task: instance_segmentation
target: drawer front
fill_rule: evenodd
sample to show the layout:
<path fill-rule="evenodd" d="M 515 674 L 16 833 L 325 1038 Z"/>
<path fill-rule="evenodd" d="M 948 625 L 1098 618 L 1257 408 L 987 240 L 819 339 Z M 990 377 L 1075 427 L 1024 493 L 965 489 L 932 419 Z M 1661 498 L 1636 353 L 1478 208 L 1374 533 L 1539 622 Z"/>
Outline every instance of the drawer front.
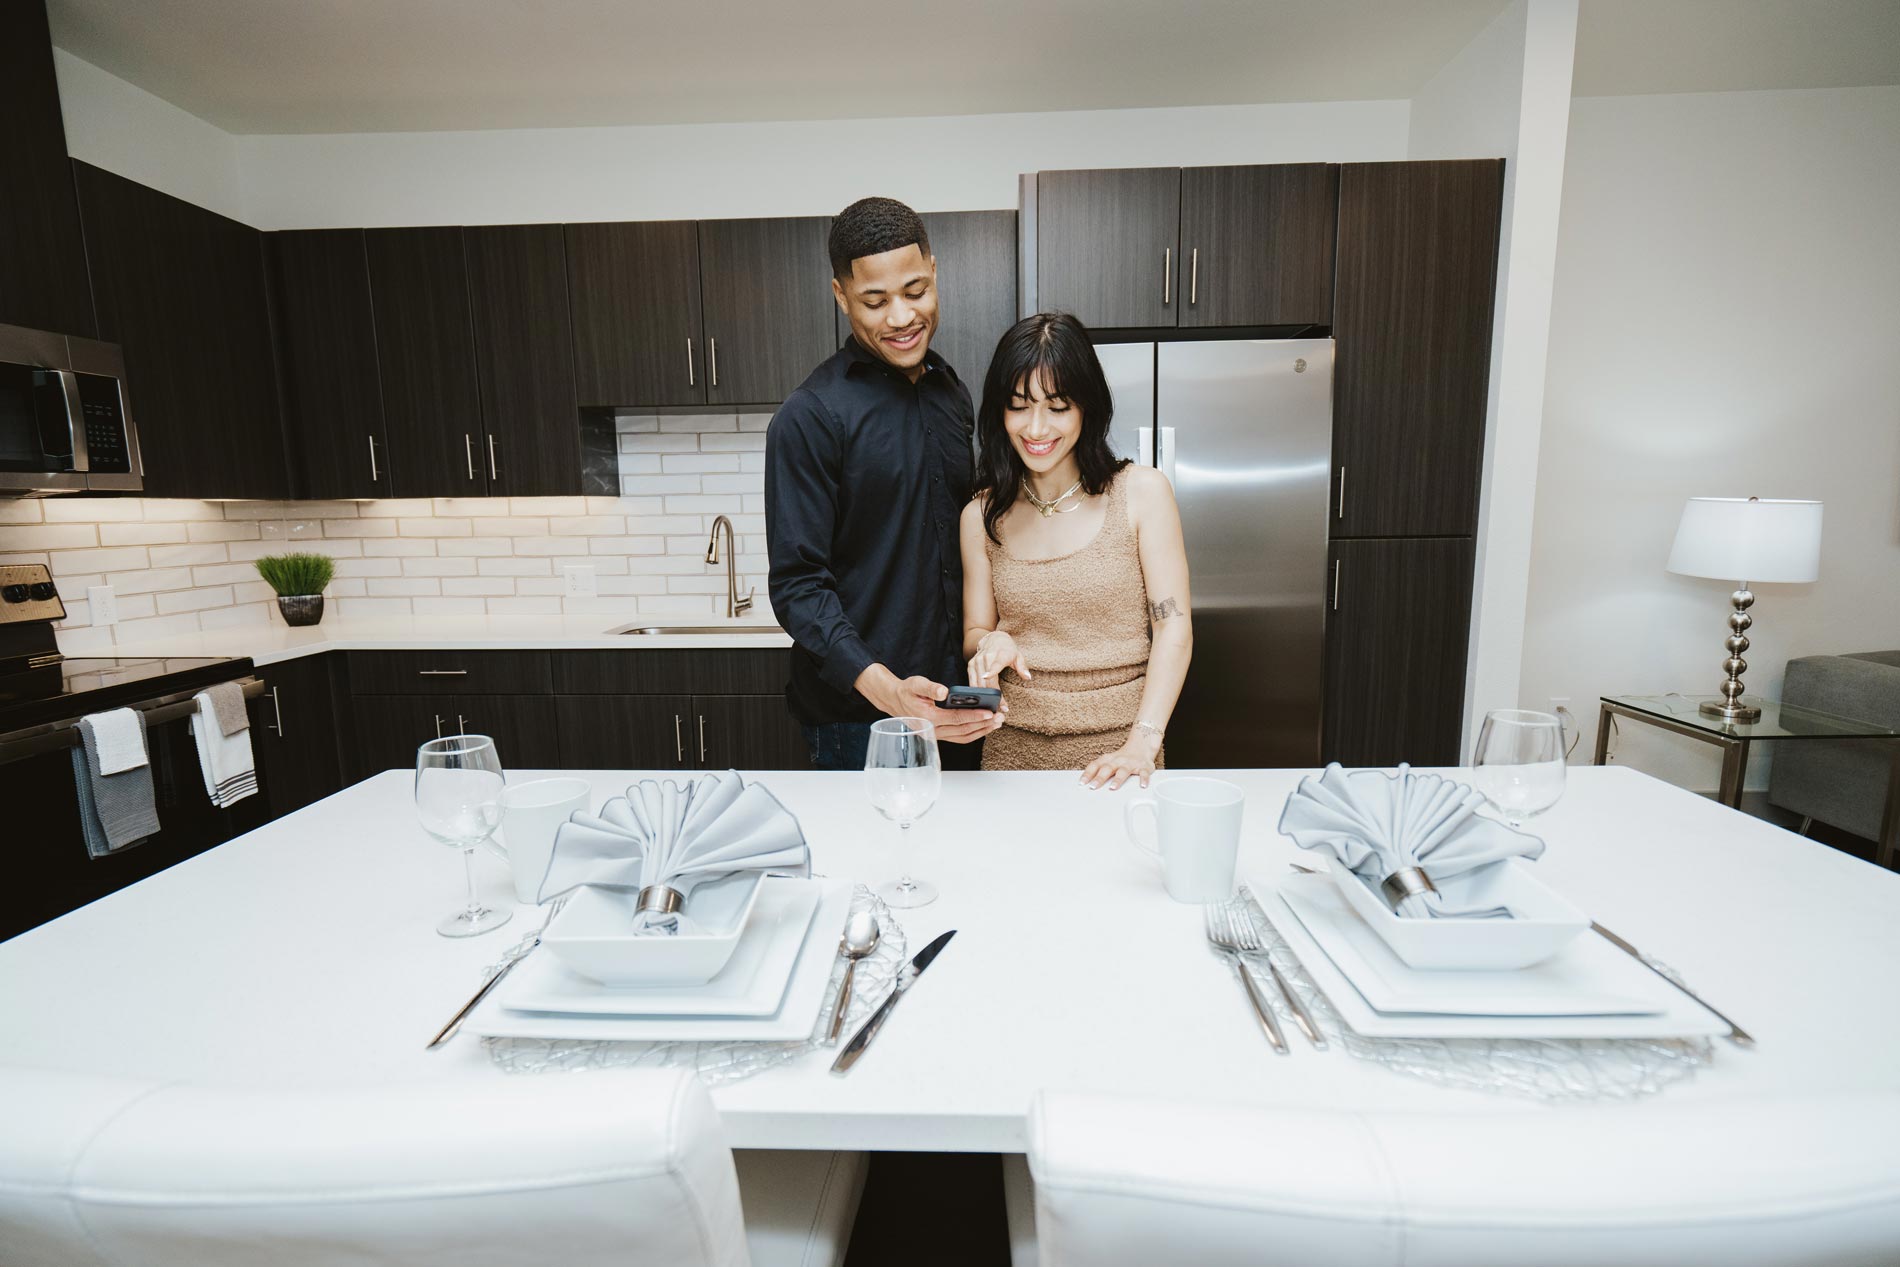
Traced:
<path fill-rule="evenodd" d="M 550 692 L 549 652 L 543 651 L 368 651 L 348 653 L 350 690 L 354 695 L 543 694 Z"/>
<path fill-rule="evenodd" d="M 566 695 L 613 694 L 629 695 L 664 694 L 782 695 L 789 673 L 789 648 L 733 649 L 631 649 L 625 650 L 556 652 L 553 657 L 552 673 L 555 693 Z"/>

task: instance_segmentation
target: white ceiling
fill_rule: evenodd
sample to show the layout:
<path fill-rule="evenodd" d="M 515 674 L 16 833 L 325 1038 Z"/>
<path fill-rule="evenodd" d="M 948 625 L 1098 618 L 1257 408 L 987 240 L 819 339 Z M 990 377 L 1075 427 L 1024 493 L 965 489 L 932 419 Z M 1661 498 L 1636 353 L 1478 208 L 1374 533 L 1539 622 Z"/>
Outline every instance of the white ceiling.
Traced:
<path fill-rule="evenodd" d="M 56 44 L 234 134 L 393 131 L 915 116 L 1410 97 L 1505 6 L 1504 0 L 885 0 L 880 4 L 833 0 L 48 0 Z M 1582 0 L 1574 92 L 1586 95 L 1900 84 L 1900 0 Z"/>
<path fill-rule="evenodd" d="M 1505 7 L 1505 0 L 821 0 L 50 0 L 57 45 L 234 134 L 383 131 L 911 116 L 1408 97 Z"/>

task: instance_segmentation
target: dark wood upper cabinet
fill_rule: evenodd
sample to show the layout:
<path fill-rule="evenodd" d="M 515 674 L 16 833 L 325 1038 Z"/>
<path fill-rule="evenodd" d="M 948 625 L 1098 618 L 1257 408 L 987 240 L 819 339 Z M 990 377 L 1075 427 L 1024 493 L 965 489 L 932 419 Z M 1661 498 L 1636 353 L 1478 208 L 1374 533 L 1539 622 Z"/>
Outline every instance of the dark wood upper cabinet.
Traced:
<path fill-rule="evenodd" d="M 946 359 L 969 389 L 974 402 L 980 401 L 984 374 L 997 342 L 1017 317 L 1017 214 L 1013 211 L 975 211 L 971 212 L 927 213 L 922 216 L 938 266 L 939 324 L 931 346 Z"/>
<path fill-rule="evenodd" d="M 319 499 L 393 496 L 364 234 L 360 229 L 277 231 L 266 235 L 286 432 L 299 496 Z"/>
<path fill-rule="evenodd" d="M 1341 168 L 1334 328 L 1337 346 L 1334 423 L 1334 537 L 1464 535 L 1476 533 L 1503 180 L 1503 160 L 1348 164 Z"/>
<path fill-rule="evenodd" d="M 1036 181 L 1037 306 L 1040 310 L 1070 312 L 1091 327 L 1174 327 L 1182 294 L 1180 244 L 1181 171 L 1177 168 L 1041 171 Z"/>
<path fill-rule="evenodd" d="M 8 169 L 0 185 L 0 323 L 96 338 L 96 324 L 72 171 L 69 165 L 44 0 L 10 0 L 0 6 L 0 119 L 4 119 Z"/>
<path fill-rule="evenodd" d="M 462 229 L 457 227 L 371 229 L 365 232 L 385 424 L 395 496 L 485 495 L 488 483 Z"/>
<path fill-rule="evenodd" d="M 700 221 L 698 227 L 702 301 L 709 404 L 768 404 L 782 401 L 836 346 L 827 244 L 829 217 L 766 219 Z"/>
<path fill-rule="evenodd" d="M 580 493 L 582 472 L 579 410 L 575 394 L 574 353 L 568 294 L 568 273 L 561 225 L 470 227 L 463 232 L 485 442 L 480 456 L 488 462 L 490 495 L 555 495 Z"/>
<path fill-rule="evenodd" d="M 706 403 L 707 355 L 702 328 L 698 235 L 694 221 L 568 224 L 565 228 L 569 299 L 573 320 L 575 389 L 579 405 L 663 407 Z"/>
<path fill-rule="evenodd" d="M 1331 549 L 1335 575 L 1328 589 L 1334 600 L 1328 612 L 1322 759 L 1352 766 L 1390 766 L 1402 761 L 1418 765 L 1458 765 L 1475 547 L 1472 538 L 1335 540 Z"/>
<path fill-rule="evenodd" d="M 280 499 L 290 493 L 280 417 L 261 234 L 242 224 L 84 163 L 73 163 L 99 321 L 99 337 L 123 346 L 129 390 L 139 424 L 146 496 Z"/>
<path fill-rule="evenodd" d="M 1189 167 L 1181 172 L 1180 225 L 1181 283 L 1176 311 L 1180 327 L 1256 326 L 1331 323 L 1335 221 L 1338 193 L 1338 168 L 1332 164 Z"/>

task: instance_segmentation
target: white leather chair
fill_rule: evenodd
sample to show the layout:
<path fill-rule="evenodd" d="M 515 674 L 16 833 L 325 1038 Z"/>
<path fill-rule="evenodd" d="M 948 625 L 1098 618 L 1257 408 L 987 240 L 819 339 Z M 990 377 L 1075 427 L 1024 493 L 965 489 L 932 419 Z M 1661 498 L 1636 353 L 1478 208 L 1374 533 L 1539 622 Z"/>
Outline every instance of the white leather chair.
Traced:
<path fill-rule="evenodd" d="M 771 1267 L 841 1263 L 862 1180 L 862 1155 L 777 1155 L 771 1165 L 749 1165 L 760 1191 L 743 1195 L 710 1098 L 689 1072 L 654 1070 L 289 1091 L 213 1089 L 0 1067 L 0 1262 L 9 1267 L 180 1267 L 455 1264 L 464 1267 L 555 1261 L 574 1267 Z M 760 1255 L 750 1255 L 741 1202 L 759 1207 Z"/>
<path fill-rule="evenodd" d="M 1213 1267 L 1577 1267 L 1891 1267 L 1900 1261 L 1900 1096 L 1871 1094 L 1727 1104 L 1651 1101 L 1600 1108 L 1515 1108 L 1489 1115 L 1365 1114 L 1047 1094 L 1032 1109 L 1029 1148 L 1042 1267 L 1150 1267 L 1158 1262 Z"/>

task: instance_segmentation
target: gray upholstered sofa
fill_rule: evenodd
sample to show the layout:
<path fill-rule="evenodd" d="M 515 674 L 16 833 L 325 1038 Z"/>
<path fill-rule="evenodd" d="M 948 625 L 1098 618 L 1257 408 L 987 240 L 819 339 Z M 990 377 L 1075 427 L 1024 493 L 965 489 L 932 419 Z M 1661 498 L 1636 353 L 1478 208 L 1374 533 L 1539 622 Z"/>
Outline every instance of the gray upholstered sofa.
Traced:
<path fill-rule="evenodd" d="M 1837 742 L 1806 742 L 1775 744 L 1769 780 L 1770 803 L 1871 840 L 1878 837 L 1895 747 L 1892 741 L 1845 740 Z M 1804 657 L 1788 661 L 1782 695 L 1783 702 L 1900 729 L 1900 650 Z"/>

